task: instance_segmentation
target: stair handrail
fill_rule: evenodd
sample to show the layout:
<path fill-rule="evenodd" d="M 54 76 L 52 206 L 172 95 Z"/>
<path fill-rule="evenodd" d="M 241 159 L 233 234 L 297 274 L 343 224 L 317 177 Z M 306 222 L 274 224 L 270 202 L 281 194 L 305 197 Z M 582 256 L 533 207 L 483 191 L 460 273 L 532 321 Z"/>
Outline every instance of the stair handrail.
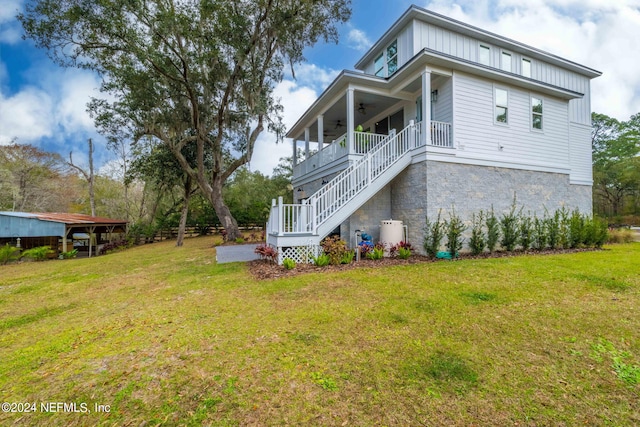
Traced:
<path fill-rule="evenodd" d="M 315 235 L 319 226 L 329 219 L 330 215 L 342 207 L 379 177 L 404 155 L 415 147 L 417 138 L 414 121 L 412 122 L 400 132 L 389 137 L 386 142 L 381 143 L 373 150 L 368 152 L 361 158 L 357 160 L 330 181 L 323 187 L 312 195 L 306 202 L 312 206 L 311 218 L 312 222 L 311 227 Z"/>

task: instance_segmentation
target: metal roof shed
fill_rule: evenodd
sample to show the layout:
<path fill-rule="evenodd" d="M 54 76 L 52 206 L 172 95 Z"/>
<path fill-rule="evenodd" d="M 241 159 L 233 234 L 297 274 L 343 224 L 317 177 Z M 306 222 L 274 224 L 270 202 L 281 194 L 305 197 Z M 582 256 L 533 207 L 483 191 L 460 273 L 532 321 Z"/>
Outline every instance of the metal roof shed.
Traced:
<path fill-rule="evenodd" d="M 72 233 L 100 234 L 105 233 L 117 233 L 126 231 L 127 221 L 80 214 L 55 213 L 0 212 L 0 239 L 8 239 L 46 237 L 56 237 L 62 239 L 62 251 L 67 252 L 67 240 Z M 91 245 L 89 245 L 89 254 L 91 257 Z"/>

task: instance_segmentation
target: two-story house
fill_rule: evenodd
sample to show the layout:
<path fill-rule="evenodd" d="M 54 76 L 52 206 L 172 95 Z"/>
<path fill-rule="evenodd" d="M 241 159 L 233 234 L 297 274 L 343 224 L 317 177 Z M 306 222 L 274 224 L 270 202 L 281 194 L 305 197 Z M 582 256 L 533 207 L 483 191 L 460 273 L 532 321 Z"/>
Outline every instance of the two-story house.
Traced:
<path fill-rule="evenodd" d="M 521 43 L 412 5 L 355 65 L 356 71 L 343 71 L 286 134 L 292 139 L 294 153 L 303 148 L 307 158 L 294 165 L 293 181 L 294 205 L 273 204 L 267 231 L 267 242 L 279 249 L 280 257 L 305 258 L 297 255 L 315 247 L 326 235 L 338 231 L 347 242 L 353 243 L 355 230 L 365 230 L 377 240 L 381 219 L 401 220 L 408 228 L 408 239 L 421 248 L 426 215 L 433 219 L 440 209 L 454 212 L 468 221 L 472 213 L 493 208 L 497 214 L 509 210 L 515 196 L 524 210 L 541 215 L 564 206 L 590 214 L 592 205 L 590 80 L 601 75 L 598 71 Z"/>

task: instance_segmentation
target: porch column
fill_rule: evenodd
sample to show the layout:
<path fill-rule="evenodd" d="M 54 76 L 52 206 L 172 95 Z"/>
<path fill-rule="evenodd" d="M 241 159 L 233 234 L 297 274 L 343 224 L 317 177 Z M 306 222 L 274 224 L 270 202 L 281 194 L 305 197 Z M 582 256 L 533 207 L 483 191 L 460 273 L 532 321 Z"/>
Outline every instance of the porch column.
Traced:
<path fill-rule="evenodd" d="M 305 138 L 305 160 L 309 159 L 310 155 L 310 145 L 309 147 L 310 139 L 310 130 L 309 128 L 305 128 L 304 130 Z"/>
<path fill-rule="evenodd" d="M 299 142 L 295 139 L 293 139 L 293 151 L 292 164 L 294 168 L 297 166 L 297 142 Z"/>
<path fill-rule="evenodd" d="M 355 152 L 354 147 L 354 131 L 355 127 L 354 122 L 354 89 L 350 87 L 347 91 L 347 134 L 348 154 L 351 154 Z"/>
<path fill-rule="evenodd" d="M 422 74 L 422 108 L 423 114 L 422 127 L 421 144 L 426 145 L 431 145 L 431 71 L 426 68 Z"/>
<path fill-rule="evenodd" d="M 317 119 L 318 133 L 318 159 L 319 165 L 320 165 L 322 161 L 321 156 L 322 149 L 324 148 L 324 144 L 323 143 L 324 139 L 323 132 L 324 134 L 323 123 L 323 115 L 319 115 Z"/>

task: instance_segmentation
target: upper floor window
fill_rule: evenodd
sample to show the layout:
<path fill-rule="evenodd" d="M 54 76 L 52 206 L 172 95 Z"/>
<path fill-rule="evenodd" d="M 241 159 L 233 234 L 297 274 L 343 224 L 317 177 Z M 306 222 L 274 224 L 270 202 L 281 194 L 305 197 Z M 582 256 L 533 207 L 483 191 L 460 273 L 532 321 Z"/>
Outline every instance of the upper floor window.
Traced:
<path fill-rule="evenodd" d="M 385 76 L 384 71 L 384 67 L 385 63 L 384 58 L 384 54 L 380 54 L 375 60 L 374 63 L 375 73 L 374 73 L 376 76 L 383 77 Z"/>
<path fill-rule="evenodd" d="M 521 67 L 521 72 L 522 76 L 531 78 L 531 60 L 524 58 L 522 58 Z"/>
<path fill-rule="evenodd" d="M 478 61 L 480 64 L 487 65 L 491 65 L 490 62 L 490 51 L 491 53 L 490 47 L 489 47 L 485 45 L 479 45 L 478 57 Z"/>
<path fill-rule="evenodd" d="M 374 63 L 374 74 L 379 77 L 387 77 L 391 75 L 397 71 L 398 67 L 398 57 L 397 40 L 394 40 L 379 56 L 375 58 Z"/>
<path fill-rule="evenodd" d="M 395 40 L 388 46 L 386 51 L 387 53 L 387 67 L 388 71 L 387 75 L 389 76 L 396 72 L 398 67 L 397 48 L 397 40 Z"/>
<path fill-rule="evenodd" d="M 495 88 L 495 113 L 494 115 L 496 123 L 508 123 L 508 93 L 506 89 Z"/>
<path fill-rule="evenodd" d="M 543 100 L 532 96 L 531 99 L 532 128 L 538 130 L 543 130 Z"/>
<path fill-rule="evenodd" d="M 501 59 L 501 68 L 503 71 L 512 72 L 512 57 L 510 53 L 506 52 L 502 52 Z"/>

